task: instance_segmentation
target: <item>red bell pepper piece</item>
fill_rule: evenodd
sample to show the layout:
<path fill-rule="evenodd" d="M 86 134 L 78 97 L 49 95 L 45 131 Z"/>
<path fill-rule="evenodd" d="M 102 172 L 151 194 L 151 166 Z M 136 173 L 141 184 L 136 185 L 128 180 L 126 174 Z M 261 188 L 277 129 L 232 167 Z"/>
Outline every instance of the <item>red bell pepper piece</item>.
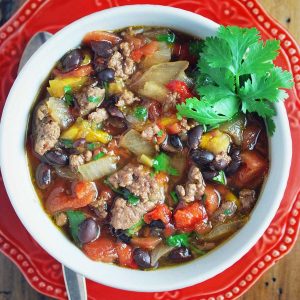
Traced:
<path fill-rule="evenodd" d="M 187 98 L 189 98 L 193 97 L 193 95 L 190 91 L 186 83 L 182 81 L 178 80 L 173 80 L 169 82 L 166 86 L 170 91 L 178 93 L 180 97 L 180 102 L 184 102 Z"/>
<path fill-rule="evenodd" d="M 148 224 L 153 220 L 161 220 L 164 224 L 168 224 L 170 221 L 171 216 L 171 212 L 167 205 L 163 204 L 158 204 L 153 210 L 144 215 L 144 221 Z"/>

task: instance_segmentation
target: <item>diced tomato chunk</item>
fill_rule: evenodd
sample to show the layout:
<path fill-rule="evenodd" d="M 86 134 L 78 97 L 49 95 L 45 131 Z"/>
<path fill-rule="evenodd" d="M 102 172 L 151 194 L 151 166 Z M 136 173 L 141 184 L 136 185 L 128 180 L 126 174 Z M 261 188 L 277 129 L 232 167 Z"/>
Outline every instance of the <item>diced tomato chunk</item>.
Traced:
<path fill-rule="evenodd" d="M 255 150 L 251 151 L 248 150 L 241 153 L 242 160 L 243 164 L 242 166 L 232 178 L 232 182 L 236 187 L 241 188 L 245 188 L 251 181 L 255 180 L 256 184 L 260 184 L 263 180 L 268 168 L 268 163 L 267 159 L 263 157 Z"/>
<path fill-rule="evenodd" d="M 54 75 L 60 78 L 75 77 L 82 77 L 87 76 L 94 72 L 94 71 L 91 64 L 89 64 L 87 65 L 81 66 L 76 69 L 66 73 L 64 73 L 58 70 L 59 69 L 54 69 L 53 72 Z"/>
<path fill-rule="evenodd" d="M 198 201 L 196 201 L 183 208 L 179 209 L 177 209 L 174 215 L 175 225 L 176 228 L 183 231 L 190 232 L 194 230 L 196 225 L 201 223 L 203 222 L 207 222 L 207 214 L 205 209 L 203 205 Z"/>
<path fill-rule="evenodd" d="M 92 242 L 83 245 L 82 249 L 85 254 L 90 258 L 93 260 L 111 263 L 115 261 L 118 257 L 116 246 L 114 242 L 110 239 L 106 237 L 101 237 L 96 240 Z"/>
<path fill-rule="evenodd" d="M 115 34 L 103 31 L 93 31 L 88 33 L 87 33 L 83 39 L 84 44 L 85 43 L 88 43 L 92 41 L 108 41 L 115 45 L 116 44 L 121 41 L 121 38 L 116 35 Z"/>
<path fill-rule="evenodd" d="M 132 59 L 136 62 L 140 62 L 141 58 L 144 56 L 149 56 L 153 54 L 158 49 L 158 45 L 159 45 L 157 41 L 151 41 L 151 42 L 138 49 L 132 51 L 131 55 Z"/>
<path fill-rule="evenodd" d="M 137 269 L 138 267 L 134 261 L 133 258 L 133 250 L 131 246 L 124 243 L 118 242 L 116 244 L 116 249 L 118 257 L 118 261 L 121 266 L 126 267 Z"/>
<path fill-rule="evenodd" d="M 53 214 L 57 212 L 72 209 L 77 209 L 86 206 L 96 199 L 97 195 L 97 189 L 94 183 L 90 182 L 76 182 L 73 186 L 73 191 L 74 195 L 69 195 L 65 193 L 64 189 L 60 188 L 56 188 L 50 193 L 45 202 L 45 207 L 49 214 Z"/>
<path fill-rule="evenodd" d="M 207 212 L 208 216 L 210 216 L 218 209 L 220 202 L 220 197 L 218 192 L 212 185 L 208 185 L 205 187 L 204 198 L 204 202 L 205 208 Z"/>
<path fill-rule="evenodd" d="M 153 210 L 144 215 L 144 220 L 148 225 L 153 220 L 160 220 L 164 223 L 167 224 L 170 222 L 171 214 L 172 214 L 170 210 L 166 204 L 158 204 Z"/>
<path fill-rule="evenodd" d="M 180 97 L 180 102 L 184 102 L 187 98 L 189 98 L 193 97 L 193 95 L 190 91 L 186 83 L 182 81 L 178 80 L 171 80 L 166 86 L 170 91 L 178 93 Z"/>

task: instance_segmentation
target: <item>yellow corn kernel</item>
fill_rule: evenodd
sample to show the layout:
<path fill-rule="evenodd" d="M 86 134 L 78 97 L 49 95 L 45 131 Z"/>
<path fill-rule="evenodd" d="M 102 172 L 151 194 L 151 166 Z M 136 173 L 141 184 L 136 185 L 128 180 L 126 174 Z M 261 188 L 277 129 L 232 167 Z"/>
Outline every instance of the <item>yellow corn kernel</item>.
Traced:
<path fill-rule="evenodd" d="M 62 133 L 61 138 L 66 139 L 75 140 L 77 137 L 79 133 L 79 129 L 77 125 L 75 124 L 69 128 Z"/>
<path fill-rule="evenodd" d="M 236 204 L 239 209 L 240 205 L 240 202 L 238 198 L 231 192 L 227 192 L 225 196 L 225 200 L 227 201 L 234 202 Z"/>
<path fill-rule="evenodd" d="M 95 131 L 91 130 L 90 130 L 88 134 L 85 137 L 87 142 L 100 142 L 104 144 L 106 144 L 111 141 L 112 137 L 111 135 L 104 131 L 100 130 Z"/>
<path fill-rule="evenodd" d="M 84 84 L 87 80 L 87 77 L 69 77 L 67 78 L 56 78 L 52 80 L 49 80 L 49 87 L 46 88 L 51 96 L 59 98 L 64 96 L 64 87 L 66 86 L 70 86 L 74 92 L 80 89 Z"/>
<path fill-rule="evenodd" d="M 143 164 L 149 167 L 152 167 L 153 165 L 153 159 L 150 157 L 144 154 L 143 154 L 139 157 L 139 161 Z"/>
<path fill-rule="evenodd" d="M 220 131 L 221 130 L 215 129 L 217 130 L 214 130 L 204 134 L 201 139 L 200 143 L 200 147 L 215 154 L 216 155 L 222 152 L 223 152 L 227 153 L 229 146 L 231 142 L 231 139 L 229 135 Z"/>

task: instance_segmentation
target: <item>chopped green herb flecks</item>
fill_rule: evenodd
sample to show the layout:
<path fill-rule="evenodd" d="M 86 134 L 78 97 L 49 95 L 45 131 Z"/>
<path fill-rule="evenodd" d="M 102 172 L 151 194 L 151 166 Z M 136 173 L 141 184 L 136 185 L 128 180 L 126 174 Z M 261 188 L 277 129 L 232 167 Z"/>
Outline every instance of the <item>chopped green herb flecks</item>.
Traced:
<path fill-rule="evenodd" d="M 99 159 L 105 156 L 105 153 L 104 152 L 100 152 L 94 156 L 93 159 L 94 161 Z"/>
<path fill-rule="evenodd" d="M 63 145 L 65 148 L 73 148 L 73 141 L 69 139 L 60 139 L 60 141 Z"/>
<path fill-rule="evenodd" d="M 74 104 L 74 98 L 72 92 L 72 87 L 70 86 L 65 86 L 64 89 L 64 95 L 63 99 L 65 102 L 67 106 L 73 106 Z"/>
<path fill-rule="evenodd" d="M 175 204 L 176 204 L 180 201 L 179 200 L 177 193 L 175 191 L 171 191 L 170 193 L 170 197 L 171 196 L 174 203 Z"/>
<path fill-rule="evenodd" d="M 140 121 L 146 121 L 148 117 L 148 111 L 146 107 L 139 106 L 135 108 L 134 114 L 136 118 Z"/>
<path fill-rule="evenodd" d="M 156 40 L 157 38 L 157 41 L 161 42 L 174 43 L 175 41 L 176 36 L 175 35 L 172 31 L 171 33 L 165 34 L 161 34 L 157 35 Z"/>
<path fill-rule="evenodd" d="M 178 170 L 175 169 L 171 167 L 171 161 L 170 157 L 166 154 L 162 152 L 162 153 L 159 154 L 154 158 L 153 167 L 154 168 L 156 172 L 160 172 L 160 171 L 168 173 L 170 175 L 177 176 L 179 175 Z"/>
<path fill-rule="evenodd" d="M 94 142 L 92 143 L 88 143 L 87 145 L 87 149 L 92 151 L 99 147 L 100 147 L 100 143 Z"/>
<path fill-rule="evenodd" d="M 158 138 L 159 137 L 162 137 L 163 135 L 163 130 L 159 130 L 157 133 Z"/>
<path fill-rule="evenodd" d="M 94 96 L 89 96 L 87 100 L 88 100 L 88 102 L 94 103 L 98 103 L 100 101 L 100 97 Z"/>
<path fill-rule="evenodd" d="M 79 244 L 78 234 L 79 226 L 86 218 L 85 214 L 83 212 L 79 211 L 75 211 L 69 210 L 70 211 L 66 211 L 66 212 L 68 219 L 70 231 L 72 237 L 77 244 Z"/>
<path fill-rule="evenodd" d="M 227 181 L 226 179 L 226 175 L 225 175 L 224 171 L 219 171 L 219 174 L 217 176 L 213 177 L 213 181 L 217 182 L 221 184 L 225 185 Z"/>
<path fill-rule="evenodd" d="M 228 216 L 229 215 L 231 214 L 231 210 L 229 209 L 225 209 L 224 211 L 224 215 Z"/>
<path fill-rule="evenodd" d="M 189 246 L 189 238 L 190 234 L 186 233 L 181 233 L 183 234 L 177 234 L 170 236 L 166 238 L 166 242 L 169 246 L 178 247 L 184 246 L 187 247 Z"/>
<path fill-rule="evenodd" d="M 131 236 L 138 232 L 142 227 L 145 223 L 143 219 L 143 217 L 141 220 L 126 230 L 126 234 L 129 236 Z"/>

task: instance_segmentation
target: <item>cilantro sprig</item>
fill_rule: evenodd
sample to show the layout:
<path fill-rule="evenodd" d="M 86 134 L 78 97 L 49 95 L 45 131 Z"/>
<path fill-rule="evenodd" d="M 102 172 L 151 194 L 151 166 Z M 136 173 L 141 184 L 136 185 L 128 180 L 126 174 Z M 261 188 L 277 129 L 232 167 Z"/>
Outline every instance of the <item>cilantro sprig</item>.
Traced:
<path fill-rule="evenodd" d="M 229 120 L 240 111 L 244 113 L 249 112 L 256 112 L 260 117 L 265 118 L 269 134 L 273 134 L 275 130 L 275 126 L 273 118 L 276 114 L 274 107 L 274 103 L 285 100 L 288 96 L 287 92 L 282 89 L 290 89 L 293 85 L 292 74 L 274 65 L 273 61 L 278 55 L 280 47 L 280 42 L 276 40 L 268 40 L 264 42 L 260 39 L 260 35 L 257 29 L 253 28 L 242 28 L 234 26 L 220 26 L 216 36 L 206 38 L 204 42 L 204 47 L 195 48 L 200 50 L 200 56 L 197 66 L 198 70 L 196 78 L 196 84 L 195 89 L 201 99 L 193 98 L 186 99 L 186 102 L 177 105 L 178 114 L 183 117 L 192 118 L 202 124 L 207 125 L 214 126 Z"/>

